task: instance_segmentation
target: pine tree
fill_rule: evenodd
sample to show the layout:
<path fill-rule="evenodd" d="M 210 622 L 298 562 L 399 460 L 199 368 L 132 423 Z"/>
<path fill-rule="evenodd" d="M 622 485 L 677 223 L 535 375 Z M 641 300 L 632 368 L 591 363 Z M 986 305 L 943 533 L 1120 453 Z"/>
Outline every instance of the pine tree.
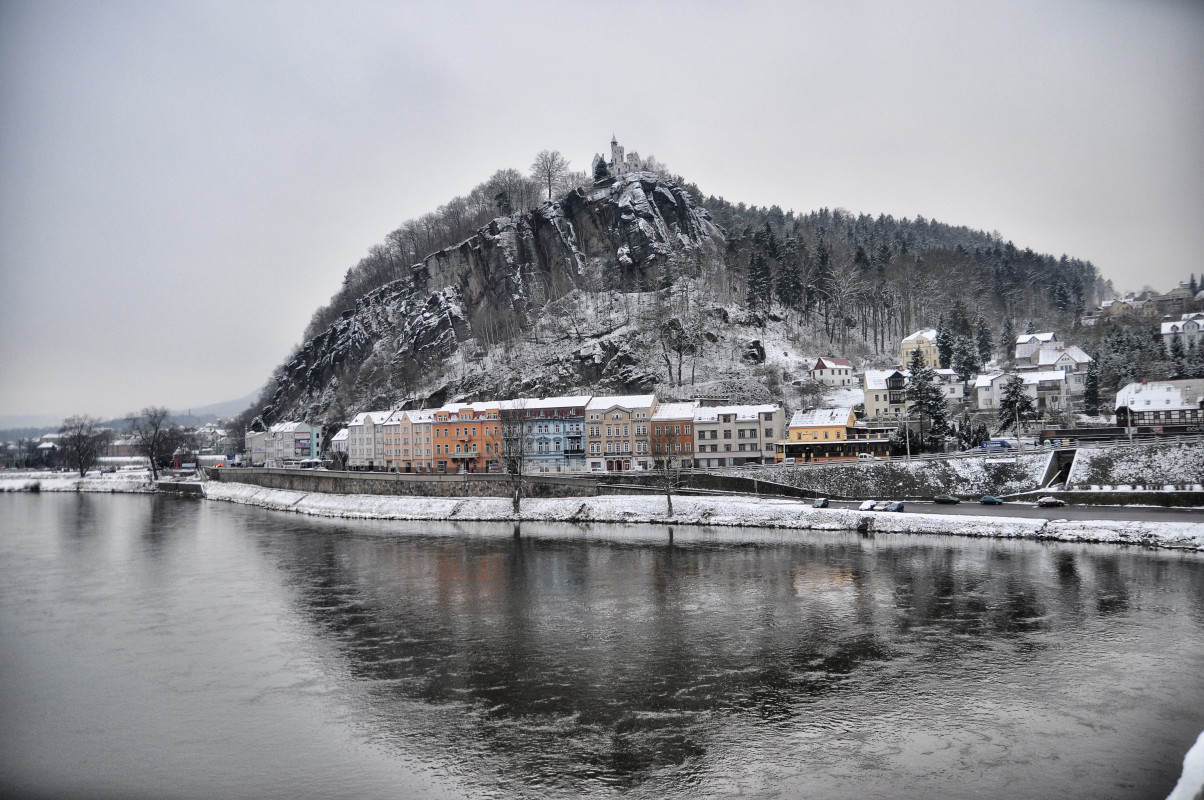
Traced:
<path fill-rule="evenodd" d="M 778 299 L 782 306 L 789 308 L 800 308 L 804 300 L 806 288 L 804 284 L 796 238 L 787 239 L 783 247 L 783 258 L 778 270 L 776 290 Z"/>
<path fill-rule="evenodd" d="M 992 340 L 990 329 L 983 317 L 979 315 L 976 325 L 976 342 L 980 367 L 990 362 L 993 353 Z"/>
<path fill-rule="evenodd" d="M 952 362 L 954 346 L 954 337 L 951 325 L 947 323 L 942 315 L 938 323 L 938 333 L 936 342 L 940 368 L 945 369 L 949 369 Z"/>
<path fill-rule="evenodd" d="M 772 278 L 767 261 L 761 253 L 753 251 L 750 256 L 747 285 L 747 304 L 749 308 L 755 310 L 768 308 L 772 295 Z"/>
<path fill-rule="evenodd" d="M 920 423 L 920 437 L 930 449 L 937 449 L 949 431 L 949 417 L 943 393 L 935 371 L 927 365 L 918 348 L 912 354 L 909 366 L 910 376 L 906 392 L 906 397 L 909 403 L 907 410 L 908 414 L 918 418 Z"/>
<path fill-rule="evenodd" d="M 1014 324 L 1011 318 L 1005 318 L 1003 322 L 999 343 L 1001 354 L 1001 360 L 1006 361 L 1012 360 L 1015 350 L 1017 336 L 1015 332 Z"/>
<path fill-rule="evenodd" d="M 1084 412 L 1090 416 L 1099 416 L 1101 403 L 1100 394 L 1099 353 L 1092 354 L 1092 360 L 1088 365 L 1085 381 L 1084 396 Z"/>
<path fill-rule="evenodd" d="M 1023 379 L 1018 375 L 1014 375 L 1005 383 L 1000 402 L 1000 408 L 998 416 L 999 430 L 1003 431 L 1014 425 L 1017 419 L 1022 421 L 1032 418 L 1035 413 L 1034 399 L 1026 392 Z"/>
<path fill-rule="evenodd" d="M 1191 273 L 1189 282 L 1188 287 L 1192 295 L 1193 300 L 1199 289 L 1199 285 L 1197 282 L 1196 276 L 1192 273 Z"/>
<path fill-rule="evenodd" d="M 1186 353 L 1182 339 L 1180 335 L 1176 334 L 1171 338 L 1171 342 L 1169 348 L 1169 357 L 1175 366 L 1176 373 L 1176 377 L 1180 378 L 1185 377 L 1186 367 Z"/>
<path fill-rule="evenodd" d="M 977 374 L 981 366 L 978 360 L 978 350 L 970 338 L 956 340 L 951 363 L 952 367 L 957 373 L 959 378 L 963 381 L 968 381 Z"/>

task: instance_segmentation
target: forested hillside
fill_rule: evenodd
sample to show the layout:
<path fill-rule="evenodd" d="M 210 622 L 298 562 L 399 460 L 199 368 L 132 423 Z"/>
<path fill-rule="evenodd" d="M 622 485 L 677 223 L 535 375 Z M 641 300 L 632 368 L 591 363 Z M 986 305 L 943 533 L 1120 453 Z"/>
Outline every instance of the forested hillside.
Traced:
<path fill-rule="evenodd" d="M 1072 331 L 1082 311 L 1110 290 L 1090 262 L 1035 253 L 990 234 L 919 218 L 912 220 L 823 209 L 805 214 L 733 203 L 708 195 L 650 158 L 659 171 L 584 174 L 528 175 L 508 169 L 421 218 L 403 223 L 345 273 L 340 290 L 313 316 L 298 350 L 277 371 L 268 389 L 248 414 L 264 424 L 295 415 L 329 422 L 367 408 L 526 393 L 655 391 L 666 398 L 708 394 L 749 398 L 777 397 L 789 402 L 809 359 L 822 354 L 844 355 L 874 366 L 895 363 L 899 338 L 948 317 L 961 335 L 978 338 L 976 361 L 1011 333 L 1031 326 Z"/>

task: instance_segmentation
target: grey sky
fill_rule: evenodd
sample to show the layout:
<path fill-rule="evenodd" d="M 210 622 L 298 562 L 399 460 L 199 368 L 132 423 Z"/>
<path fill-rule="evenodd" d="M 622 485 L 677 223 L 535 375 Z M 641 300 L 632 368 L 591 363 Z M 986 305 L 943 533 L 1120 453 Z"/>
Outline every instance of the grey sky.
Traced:
<path fill-rule="evenodd" d="M 262 384 L 351 266 L 397 225 L 467 191 L 500 167 L 527 168 L 537 150 L 559 148 L 581 170 L 615 133 L 628 149 L 654 155 L 708 192 L 748 203 L 926 217 L 998 232 L 1021 247 L 1090 259 L 1119 289 L 1166 288 L 1204 270 L 1195 242 L 1204 204 L 1204 4 L 1159 2 L 588 3 L 99 3 L 2 0 L 0 18 L 0 413 L 117 415 L 149 404 L 197 406 L 246 394 Z"/>

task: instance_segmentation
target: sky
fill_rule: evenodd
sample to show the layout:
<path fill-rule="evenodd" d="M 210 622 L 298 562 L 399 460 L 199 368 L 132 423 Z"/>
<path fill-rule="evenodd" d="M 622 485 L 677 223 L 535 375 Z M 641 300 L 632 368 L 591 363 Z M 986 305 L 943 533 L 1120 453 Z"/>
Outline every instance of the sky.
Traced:
<path fill-rule="evenodd" d="M 352 266 L 395 227 L 465 193 L 500 168 L 527 169 L 538 150 L 557 149 L 582 171 L 615 134 L 627 150 L 655 156 L 710 195 L 804 212 L 823 207 L 933 219 L 998 233 L 1022 247 L 1091 260 L 1118 290 L 1168 289 L 1204 267 L 1195 239 L 1204 213 L 1204 3 L 1151 0 L 1066 2 L 727 2 L 370 3 L 0 0 L 0 416 L 90 414 L 110 418 L 153 404 L 183 409 L 241 397 L 260 389 Z"/>

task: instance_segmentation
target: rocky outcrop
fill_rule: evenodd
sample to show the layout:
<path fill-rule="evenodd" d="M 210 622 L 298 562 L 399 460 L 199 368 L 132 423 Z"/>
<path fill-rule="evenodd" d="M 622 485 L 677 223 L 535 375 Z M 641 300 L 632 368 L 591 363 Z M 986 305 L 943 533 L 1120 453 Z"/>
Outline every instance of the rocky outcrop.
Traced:
<path fill-rule="evenodd" d="M 459 245 L 434 253 L 412 267 L 408 278 L 384 285 L 366 295 L 323 332 L 305 343 L 293 359 L 276 370 L 274 392 L 258 416 L 262 425 L 293 416 L 322 419 L 371 403 L 390 402 L 448 384 L 443 365 L 468 341 L 494 345 L 526 332 L 548 304 L 576 290 L 637 289 L 654 285 L 670 262 L 719 263 L 725 236 L 705 210 L 695 206 L 685 190 L 651 172 L 637 172 L 575 190 L 528 213 L 495 219 Z M 630 336 L 595 341 L 576 352 L 570 344 L 552 360 L 558 365 L 542 381 L 560 387 L 602 384 L 619 391 L 646 391 L 654 380 L 635 352 Z M 517 384 L 530 383 L 528 376 L 492 376 L 495 380 Z M 465 375 L 461 383 L 482 385 L 482 375 Z"/>

